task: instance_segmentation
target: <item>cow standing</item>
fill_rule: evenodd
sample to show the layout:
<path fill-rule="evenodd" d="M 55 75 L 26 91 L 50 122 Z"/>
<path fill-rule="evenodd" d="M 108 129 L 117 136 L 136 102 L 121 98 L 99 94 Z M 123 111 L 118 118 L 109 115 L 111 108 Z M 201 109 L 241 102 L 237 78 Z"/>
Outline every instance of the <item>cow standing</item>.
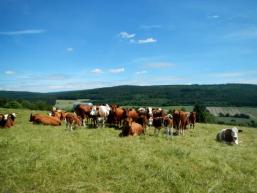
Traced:
<path fill-rule="evenodd" d="M 86 120 L 88 123 L 88 121 L 90 117 L 90 112 L 92 111 L 92 107 L 94 107 L 90 104 L 79 104 L 75 106 L 74 105 L 74 110 L 77 115 L 81 117 L 83 122 L 83 126 L 86 127 Z"/>

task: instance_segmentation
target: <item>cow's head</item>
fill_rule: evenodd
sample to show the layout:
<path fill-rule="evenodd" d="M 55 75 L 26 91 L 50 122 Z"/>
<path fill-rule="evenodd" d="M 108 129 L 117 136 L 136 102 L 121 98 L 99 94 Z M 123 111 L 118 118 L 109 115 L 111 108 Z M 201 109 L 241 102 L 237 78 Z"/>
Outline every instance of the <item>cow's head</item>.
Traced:
<path fill-rule="evenodd" d="M 236 145 L 237 144 L 239 143 L 238 138 L 238 129 L 235 127 L 234 126 L 231 130 L 231 135 L 233 139 L 233 141 Z"/>
<path fill-rule="evenodd" d="M 90 114 L 92 116 L 96 116 L 98 113 L 98 108 L 95 106 L 93 106 L 91 111 Z"/>

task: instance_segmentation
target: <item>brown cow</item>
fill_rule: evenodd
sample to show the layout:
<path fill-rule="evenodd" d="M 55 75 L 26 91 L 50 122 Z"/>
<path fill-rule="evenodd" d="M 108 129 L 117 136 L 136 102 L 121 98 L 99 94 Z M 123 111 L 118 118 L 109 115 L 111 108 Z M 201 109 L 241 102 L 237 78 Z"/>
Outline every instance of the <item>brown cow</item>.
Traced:
<path fill-rule="evenodd" d="M 57 110 L 55 111 L 51 111 L 50 116 L 56 117 L 60 119 L 61 121 L 64 120 L 67 113 L 67 112 L 61 110 Z"/>
<path fill-rule="evenodd" d="M 141 124 L 139 124 L 133 121 L 132 120 L 131 118 L 127 118 L 124 122 L 122 132 L 121 131 L 120 136 L 127 136 L 132 135 L 130 136 L 135 136 L 139 135 L 144 134 L 144 130 Z"/>
<path fill-rule="evenodd" d="M 82 120 L 74 113 L 67 113 L 65 119 L 66 124 L 66 128 L 68 128 L 72 131 L 73 131 L 73 127 L 78 126 L 79 128 L 82 124 Z"/>
<path fill-rule="evenodd" d="M 156 134 L 158 135 L 160 130 L 162 129 L 163 123 L 163 117 L 156 117 L 154 118 L 153 119 L 153 123 L 154 131 L 154 135 L 156 133 L 156 129 L 158 129 L 158 133 Z"/>
<path fill-rule="evenodd" d="M 182 136 L 184 134 L 184 130 L 185 130 L 189 122 L 189 112 L 185 112 L 181 111 L 179 113 L 180 120 L 179 129 L 179 135 L 181 132 Z"/>
<path fill-rule="evenodd" d="M 122 123 L 126 117 L 126 109 L 120 107 L 114 106 L 112 106 L 112 111 L 114 115 L 114 123 L 118 126 L 116 127 L 120 127 Z"/>
<path fill-rule="evenodd" d="M 180 112 L 178 110 L 174 110 L 172 115 L 173 119 L 173 127 L 177 129 L 177 132 L 179 130 L 180 120 Z"/>
<path fill-rule="evenodd" d="M 156 109 L 152 109 L 153 117 L 154 118 L 158 117 L 162 117 L 166 116 L 166 113 L 164 112 L 165 111 L 160 108 L 154 108 Z"/>
<path fill-rule="evenodd" d="M 196 121 L 196 112 L 190 112 L 189 118 L 190 130 L 192 126 L 193 128 L 194 129 Z"/>
<path fill-rule="evenodd" d="M 34 114 L 33 116 L 31 112 L 30 119 L 29 121 L 34 123 L 35 124 L 41 124 L 45 125 L 60 126 L 61 124 L 61 122 L 58 118 L 42 114 Z"/>
<path fill-rule="evenodd" d="M 132 119 L 132 121 L 136 121 L 139 117 L 139 115 L 137 111 L 135 109 L 131 108 L 127 110 L 127 117 Z"/>
<path fill-rule="evenodd" d="M 83 121 L 83 125 L 85 128 L 86 124 L 85 122 L 87 121 L 87 123 L 90 117 L 90 113 L 92 109 L 93 106 L 91 105 L 83 104 L 79 104 L 75 106 L 74 111 L 75 111 L 77 115 L 81 117 Z"/>

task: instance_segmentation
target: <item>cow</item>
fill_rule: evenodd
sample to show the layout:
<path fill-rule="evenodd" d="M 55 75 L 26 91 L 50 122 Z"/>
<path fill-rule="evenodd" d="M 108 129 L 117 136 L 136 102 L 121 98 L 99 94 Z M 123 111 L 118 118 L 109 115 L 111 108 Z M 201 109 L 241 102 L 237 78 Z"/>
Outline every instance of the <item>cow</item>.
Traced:
<path fill-rule="evenodd" d="M 159 132 L 161 129 L 163 125 L 163 117 L 156 117 L 154 118 L 153 119 L 153 124 L 154 130 L 154 134 L 156 134 L 156 129 L 158 129 L 158 131 L 157 136 L 159 133 Z"/>
<path fill-rule="evenodd" d="M 114 105 L 111 107 L 112 109 L 113 114 L 114 122 L 118 128 L 119 127 L 120 127 L 123 121 L 126 119 L 127 115 L 126 109 L 123 108 L 116 105 Z"/>
<path fill-rule="evenodd" d="M 3 127 L 5 122 L 5 118 L 4 114 L 0 114 L 0 127 Z"/>
<path fill-rule="evenodd" d="M 239 130 L 235 127 L 231 128 L 222 129 L 217 135 L 216 138 L 217 141 L 229 144 L 239 144 L 238 133 L 238 132 L 242 132 L 242 130 Z"/>
<path fill-rule="evenodd" d="M 130 118 L 126 118 L 124 121 L 123 127 L 122 130 L 122 132 L 118 135 L 122 137 L 123 136 L 135 136 L 139 135 L 144 134 L 144 130 L 141 124 L 139 124 L 134 121 Z"/>
<path fill-rule="evenodd" d="M 132 119 L 132 121 L 136 121 L 139 117 L 139 115 L 137 111 L 135 109 L 131 108 L 127 110 L 126 114 L 128 118 Z"/>
<path fill-rule="evenodd" d="M 171 136 L 172 138 L 173 134 L 173 119 L 171 114 L 168 114 L 168 115 L 164 117 L 163 121 L 163 125 L 166 131 L 167 136 Z"/>
<path fill-rule="evenodd" d="M 0 114 L 0 127 L 5 128 L 9 128 L 13 126 L 15 121 L 16 115 L 17 114 L 14 113 L 10 114 L 4 114 L 6 115 Z"/>
<path fill-rule="evenodd" d="M 152 109 L 152 114 L 153 118 L 159 117 L 163 117 L 167 115 L 166 114 L 163 109 L 159 108 L 154 108 L 156 109 Z"/>
<path fill-rule="evenodd" d="M 57 117 L 58 118 L 62 121 L 63 120 L 65 120 L 65 115 L 66 117 L 67 112 L 60 110 L 54 110 L 56 111 L 52 110 L 50 114 L 49 112 L 49 116 Z"/>
<path fill-rule="evenodd" d="M 184 135 L 184 130 L 186 129 L 189 122 L 189 112 L 180 111 L 179 114 L 180 119 L 179 128 L 179 134 L 182 133 L 180 134 Z"/>
<path fill-rule="evenodd" d="M 107 103 L 106 105 L 94 106 L 93 107 L 90 113 L 91 116 L 95 116 L 97 121 L 97 123 L 102 122 L 102 127 L 105 127 L 105 123 L 107 120 L 111 109 L 109 105 Z"/>
<path fill-rule="evenodd" d="M 69 128 L 71 132 L 72 130 L 73 132 L 73 128 L 77 126 L 80 127 L 82 125 L 82 121 L 81 118 L 76 115 L 76 113 L 67 113 L 65 117 L 66 127 L 67 128 Z"/>
<path fill-rule="evenodd" d="M 34 114 L 33 116 L 31 112 L 30 119 L 29 121 L 34 123 L 35 124 L 41 124 L 45 125 L 60 126 L 61 124 L 61 122 L 58 118 L 42 114 Z"/>
<path fill-rule="evenodd" d="M 83 126 L 86 127 L 86 121 L 88 121 L 90 116 L 90 112 L 91 112 L 93 106 L 90 104 L 78 104 L 74 106 L 74 111 L 75 111 L 77 115 L 81 117 L 83 121 Z"/>
<path fill-rule="evenodd" d="M 180 120 L 180 112 L 178 110 L 174 110 L 172 114 L 173 120 L 173 127 L 177 129 L 177 132 L 179 130 Z"/>
<path fill-rule="evenodd" d="M 196 121 L 196 112 L 190 112 L 189 118 L 189 122 L 190 128 L 191 130 L 191 127 L 194 129 Z"/>

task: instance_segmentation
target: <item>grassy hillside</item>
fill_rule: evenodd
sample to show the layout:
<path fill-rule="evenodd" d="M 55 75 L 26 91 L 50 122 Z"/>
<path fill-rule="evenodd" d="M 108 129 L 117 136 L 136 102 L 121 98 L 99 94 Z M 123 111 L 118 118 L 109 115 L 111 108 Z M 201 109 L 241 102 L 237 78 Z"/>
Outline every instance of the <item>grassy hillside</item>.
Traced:
<path fill-rule="evenodd" d="M 87 90 L 51 93 L 39 94 L 41 93 L 14 92 L 0 91 L 0 98 L 6 98 L 15 99 L 20 98 L 30 100 L 45 100 L 52 104 L 54 103 L 56 99 L 68 99 L 72 100 L 77 99 L 89 99 L 93 102 L 98 104 L 105 103 L 116 103 L 122 105 L 138 105 L 143 106 L 147 105 L 154 106 L 165 106 L 188 105 L 193 105 L 196 103 L 200 103 L 209 106 L 253 106 L 257 107 L 257 85 L 241 84 L 226 84 L 222 85 L 176 85 L 154 86 L 120 86 Z"/>
<path fill-rule="evenodd" d="M 120 131 L 111 128 L 97 129 L 79 129 L 73 132 L 67 131 L 64 126 L 56 127 L 33 125 L 28 122 L 30 111 L 8 109 L 9 113 L 14 111 L 18 113 L 17 123 L 13 128 L 6 130 L 0 130 L 0 192 L 24 192 L 28 193 L 53 192 L 71 193 L 76 192 L 129 192 L 183 192 L 227 192 L 236 193 L 256 192 L 257 188 L 256 182 L 257 178 L 257 162 L 256 158 L 257 152 L 257 129 L 240 127 L 243 131 L 239 137 L 240 143 L 237 147 L 215 142 L 216 133 L 222 128 L 227 126 L 204 124 L 197 124 L 196 129 L 188 131 L 185 136 L 176 136 L 172 139 L 168 139 L 161 135 L 153 136 L 153 129 L 148 129 L 146 136 L 122 138 L 117 137 Z M 0 109 L 0 112 L 6 112 L 6 109 Z"/>

